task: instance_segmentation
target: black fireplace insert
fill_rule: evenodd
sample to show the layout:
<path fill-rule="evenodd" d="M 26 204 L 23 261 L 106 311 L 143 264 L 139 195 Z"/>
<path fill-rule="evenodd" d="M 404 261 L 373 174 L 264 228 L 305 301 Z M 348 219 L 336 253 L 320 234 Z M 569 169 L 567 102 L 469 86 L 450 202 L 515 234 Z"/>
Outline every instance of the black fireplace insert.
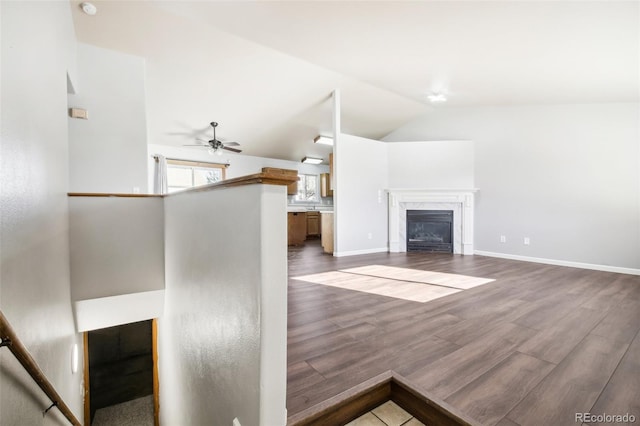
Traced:
<path fill-rule="evenodd" d="M 407 252 L 417 251 L 436 252 L 453 253 L 453 211 L 449 210 L 407 210 Z"/>

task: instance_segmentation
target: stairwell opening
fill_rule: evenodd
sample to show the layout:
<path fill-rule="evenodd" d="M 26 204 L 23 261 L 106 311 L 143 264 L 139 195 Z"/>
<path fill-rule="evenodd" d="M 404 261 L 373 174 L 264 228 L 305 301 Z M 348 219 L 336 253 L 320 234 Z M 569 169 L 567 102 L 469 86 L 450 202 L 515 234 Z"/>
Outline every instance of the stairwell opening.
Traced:
<path fill-rule="evenodd" d="M 157 425 L 158 414 L 157 397 L 157 351 L 155 327 L 155 319 L 85 332 L 85 424 L 101 424 L 105 417 L 113 417 L 113 415 L 126 415 L 121 407 L 126 407 L 136 404 L 136 412 L 144 412 L 144 424 Z"/>

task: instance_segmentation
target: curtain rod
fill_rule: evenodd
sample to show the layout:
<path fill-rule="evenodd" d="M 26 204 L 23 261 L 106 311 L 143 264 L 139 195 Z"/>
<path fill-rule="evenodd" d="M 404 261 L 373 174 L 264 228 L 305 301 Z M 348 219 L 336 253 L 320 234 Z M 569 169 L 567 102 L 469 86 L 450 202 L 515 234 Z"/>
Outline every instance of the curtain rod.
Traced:
<path fill-rule="evenodd" d="M 227 167 L 231 166 L 229 162 L 223 163 L 212 162 L 195 160 L 188 160 L 176 158 L 173 158 L 165 157 L 166 160 L 179 161 L 183 161 L 195 163 L 201 163 L 218 165 L 222 165 L 226 167 Z M 153 157 L 156 162 L 158 161 L 158 155 L 152 155 L 152 159 Z"/>

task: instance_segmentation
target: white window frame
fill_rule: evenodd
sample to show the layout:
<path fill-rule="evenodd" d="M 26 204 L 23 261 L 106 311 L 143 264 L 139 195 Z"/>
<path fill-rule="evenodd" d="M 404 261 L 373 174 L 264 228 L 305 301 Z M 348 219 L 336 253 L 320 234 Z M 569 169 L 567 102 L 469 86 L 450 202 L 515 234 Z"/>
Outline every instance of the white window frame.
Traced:
<path fill-rule="evenodd" d="M 320 187 L 320 182 L 319 175 L 311 174 L 299 174 L 298 189 L 297 193 L 294 200 L 304 202 L 304 201 L 311 202 L 320 202 L 320 195 L 319 191 Z M 316 183 L 315 186 L 315 192 L 311 198 L 308 197 L 306 189 L 306 181 L 307 177 L 313 177 Z"/>
<path fill-rule="evenodd" d="M 168 182 L 169 192 L 174 192 L 191 188 L 196 187 L 195 182 L 195 175 L 194 170 L 213 169 L 217 169 L 221 170 L 222 181 L 226 179 L 226 169 L 228 164 L 200 162 L 185 160 L 167 159 L 167 167 L 189 169 L 191 172 L 191 186 L 187 187 L 183 187 L 171 186 L 171 182 Z"/>

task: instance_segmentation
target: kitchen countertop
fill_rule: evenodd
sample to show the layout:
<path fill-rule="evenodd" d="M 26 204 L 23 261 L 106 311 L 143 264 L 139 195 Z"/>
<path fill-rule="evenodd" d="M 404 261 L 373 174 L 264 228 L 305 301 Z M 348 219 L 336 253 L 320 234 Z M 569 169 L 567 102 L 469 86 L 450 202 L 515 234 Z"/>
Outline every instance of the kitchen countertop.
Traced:
<path fill-rule="evenodd" d="M 311 206 L 298 206 L 288 205 L 287 208 L 287 212 L 299 212 L 297 213 L 305 212 L 312 212 L 316 211 L 321 213 L 324 212 L 333 212 L 333 206 L 309 207 Z"/>

